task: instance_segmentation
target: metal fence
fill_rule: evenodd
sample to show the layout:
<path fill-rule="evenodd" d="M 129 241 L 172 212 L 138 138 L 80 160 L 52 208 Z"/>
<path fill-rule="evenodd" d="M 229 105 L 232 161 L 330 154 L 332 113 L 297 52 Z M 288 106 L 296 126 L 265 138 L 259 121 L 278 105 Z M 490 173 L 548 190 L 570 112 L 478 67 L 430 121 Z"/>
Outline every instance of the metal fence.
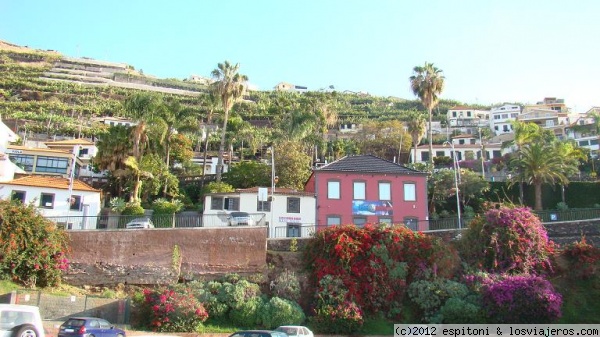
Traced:
<path fill-rule="evenodd" d="M 309 224 L 305 223 L 295 223 L 282 226 L 275 226 L 271 238 L 293 238 L 295 237 L 300 238 L 304 238 L 313 236 L 317 229 L 316 225 L 312 223 Z"/>
<path fill-rule="evenodd" d="M 182 228 L 205 227 L 226 227 L 230 225 L 230 220 L 228 214 L 201 215 L 200 213 L 183 213 L 179 214 L 168 214 L 141 216 L 108 215 L 98 216 L 70 216 L 46 217 L 50 220 L 56 223 L 59 227 L 67 229 L 89 230 L 102 229 L 126 229 L 128 223 L 140 219 L 151 219 L 154 228 Z M 252 220 L 251 225 L 262 226 L 266 225 L 264 213 L 249 213 Z"/>

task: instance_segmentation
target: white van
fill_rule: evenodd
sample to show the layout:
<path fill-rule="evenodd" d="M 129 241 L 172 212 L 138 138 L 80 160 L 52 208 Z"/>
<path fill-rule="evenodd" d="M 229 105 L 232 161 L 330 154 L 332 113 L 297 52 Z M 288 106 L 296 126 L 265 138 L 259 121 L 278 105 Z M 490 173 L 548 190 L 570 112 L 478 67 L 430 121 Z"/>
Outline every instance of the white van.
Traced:
<path fill-rule="evenodd" d="M 45 331 L 43 326 L 39 308 L 35 306 L 11 304 L 0 304 L 0 337 L 45 337 Z"/>

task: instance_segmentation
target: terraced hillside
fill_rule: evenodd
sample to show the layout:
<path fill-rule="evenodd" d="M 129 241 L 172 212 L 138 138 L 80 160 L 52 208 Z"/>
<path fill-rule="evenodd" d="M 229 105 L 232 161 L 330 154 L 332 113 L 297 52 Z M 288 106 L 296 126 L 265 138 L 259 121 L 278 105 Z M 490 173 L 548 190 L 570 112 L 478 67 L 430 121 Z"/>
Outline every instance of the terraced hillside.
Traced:
<path fill-rule="evenodd" d="M 174 98 L 184 105 L 201 112 L 203 117 L 208 109 L 206 99 L 207 85 L 176 79 L 160 79 L 145 75 L 135 70 L 133 66 L 127 64 L 64 56 L 55 51 L 36 50 L 0 41 L 0 114 L 4 122 L 20 133 L 45 134 L 49 137 L 55 136 L 92 137 L 104 131 L 106 127 L 102 122 L 102 117 L 126 117 L 121 105 L 125 97 L 139 90 L 152 91 Z M 309 100 L 316 109 L 326 106 L 337 113 L 337 123 L 359 123 L 367 119 L 389 120 L 402 118 L 407 110 L 424 110 L 419 101 L 387 97 L 378 97 L 361 94 L 332 92 L 285 93 L 274 91 L 257 91 L 248 93 L 246 100 L 236 105 L 232 113 L 247 121 L 264 120 L 266 125 L 277 126 L 277 120 L 300 102 Z M 434 112 L 434 119 L 442 120 L 449 108 L 462 102 L 443 100 Z M 405 83 L 399 81 L 398 86 L 408 86 L 408 78 Z"/>

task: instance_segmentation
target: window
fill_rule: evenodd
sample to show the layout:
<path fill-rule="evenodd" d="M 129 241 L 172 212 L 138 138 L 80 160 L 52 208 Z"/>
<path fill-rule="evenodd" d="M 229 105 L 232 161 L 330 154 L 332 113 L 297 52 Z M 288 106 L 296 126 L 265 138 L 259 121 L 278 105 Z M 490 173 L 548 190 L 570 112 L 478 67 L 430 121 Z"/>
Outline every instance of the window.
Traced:
<path fill-rule="evenodd" d="M 404 200 L 407 201 L 416 201 L 416 187 L 415 183 L 404 183 L 403 188 L 404 186 Z"/>
<path fill-rule="evenodd" d="M 78 156 L 82 156 L 90 154 L 89 153 L 89 149 L 87 148 L 81 148 L 79 151 L 79 152 Z"/>
<path fill-rule="evenodd" d="M 54 173 L 67 174 L 68 164 L 69 166 L 69 160 L 66 158 L 58 158 L 54 157 L 38 156 L 37 158 L 35 172 L 45 172 Z"/>
<path fill-rule="evenodd" d="M 340 225 L 341 223 L 341 217 L 337 215 L 330 215 L 328 216 L 327 217 L 327 226 Z"/>
<path fill-rule="evenodd" d="M 354 217 L 353 218 L 353 223 L 357 226 L 361 227 L 365 225 L 367 221 L 365 216 L 356 216 Z"/>
<path fill-rule="evenodd" d="M 494 127 L 495 132 L 496 131 L 500 130 L 499 129 L 497 125 L 495 126 Z"/>
<path fill-rule="evenodd" d="M 508 132 L 509 130 L 508 129 L 508 125 L 503 125 L 503 132 Z"/>
<path fill-rule="evenodd" d="M 54 208 L 54 194 L 42 193 L 41 192 L 40 203 L 40 207 L 45 208 Z"/>
<path fill-rule="evenodd" d="M 445 152 L 443 151 L 436 151 L 435 156 L 437 157 L 441 157 L 445 156 Z"/>
<path fill-rule="evenodd" d="M 411 217 L 407 217 L 405 218 L 404 219 L 404 223 L 406 226 L 408 228 L 414 231 L 416 231 L 418 228 L 418 219 L 416 218 Z"/>
<path fill-rule="evenodd" d="M 328 199 L 340 199 L 340 182 L 338 181 L 328 181 L 327 185 L 328 189 L 327 191 L 328 195 Z"/>
<path fill-rule="evenodd" d="M 355 181 L 353 184 L 353 199 L 356 200 L 365 200 L 366 198 L 366 183 L 364 182 Z"/>
<path fill-rule="evenodd" d="M 502 156 L 501 151 L 497 150 L 493 150 L 492 152 L 493 158 L 501 158 Z"/>
<path fill-rule="evenodd" d="M 24 191 L 13 191 L 12 193 L 11 200 L 17 200 L 21 202 L 21 203 L 25 203 L 26 192 Z"/>
<path fill-rule="evenodd" d="M 391 225 L 392 223 L 392 218 L 390 217 L 379 217 L 379 220 L 378 220 L 380 224 L 386 224 Z"/>
<path fill-rule="evenodd" d="M 502 119 L 507 119 L 509 116 L 509 114 L 502 114 Z"/>
<path fill-rule="evenodd" d="M 296 197 L 288 197 L 287 200 L 287 213 L 300 213 L 300 198 Z"/>
<path fill-rule="evenodd" d="M 465 140 L 463 139 L 459 139 L 459 144 L 462 144 L 460 145 L 465 144 Z"/>
<path fill-rule="evenodd" d="M 71 196 L 70 205 L 70 210 L 80 211 L 81 209 L 81 196 L 77 195 L 73 195 Z"/>
<path fill-rule="evenodd" d="M 379 200 L 391 200 L 391 183 L 389 182 L 379 182 Z"/>
<path fill-rule="evenodd" d="M 591 139 L 590 141 L 590 145 L 598 145 L 598 139 Z"/>
<path fill-rule="evenodd" d="M 301 237 L 301 224 L 299 223 L 287 223 L 287 237 Z"/>
<path fill-rule="evenodd" d="M 213 197 L 215 196 L 211 197 L 211 210 L 222 210 L 223 208 L 223 197 Z"/>
<path fill-rule="evenodd" d="M 259 211 L 270 212 L 271 206 L 271 202 L 267 201 L 257 201 L 257 211 Z"/>
<path fill-rule="evenodd" d="M 456 117 L 457 116 L 457 112 L 456 111 L 452 111 L 452 117 Z"/>
<path fill-rule="evenodd" d="M 239 198 L 235 197 L 224 198 L 224 209 L 229 210 L 234 210 L 239 211 L 239 207 L 240 201 L 239 203 Z"/>
<path fill-rule="evenodd" d="M 424 151 L 422 152 L 421 153 L 421 161 L 425 162 L 429 161 L 429 153 L 428 151 Z"/>
<path fill-rule="evenodd" d="M 500 115 L 494 115 L 494 120 L 498 120 L 502 117 Z"/>
<path fill-rule="evenodd" d="M 9 156 L 10 160 L 22 168 L 27 172 L 33 172 L 34 156 L 32 155 L 16 155 L 10 154 Z"/>
<path fill-rule="evenodd" d="M 471 111 L 467 111 L 467 117 L 471 117 L 472 116 L 472 112 Z"/>

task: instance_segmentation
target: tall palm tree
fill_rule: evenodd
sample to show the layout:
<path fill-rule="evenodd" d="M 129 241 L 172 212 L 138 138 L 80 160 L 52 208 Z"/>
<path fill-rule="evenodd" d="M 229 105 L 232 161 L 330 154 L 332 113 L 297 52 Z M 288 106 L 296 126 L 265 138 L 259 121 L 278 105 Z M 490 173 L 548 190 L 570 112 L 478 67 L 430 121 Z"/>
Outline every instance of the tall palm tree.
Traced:
<path fill-rule="evenodd" d="M 234 103 L 240 98 L 241 98 L 245 90 L 245 82 L 248 81 L 248 77 L 238 73 L 239 67 L 239 63 L 232 65 L 228 61 L 224 61 L 224 63 L 219 63 L 217 69 L 214 69 L 211 74 L 215 81 L 212 85 L 219 97 L 224 111 L 223 126 L 221 133 L 221 139 L 219 149 L 218 159 L 216 171 L 216 179 L 219 183 L 221 181 L 223 162 L 223 156 L 225 148 L 226 130 L 230 111 Z"/>
<path fill-rule="evenodd" d="M 532 142 L 541 138 L 542 130 L 537 124 L 515 120 L 511 123 L 514 131 L 514 138 L 510 141 L 506 142 L 502 144 L 502 148 L 510 147 L 514 147 L 514 151 L 513 153 L 517 156 L 521 156 L 521 149 L 526 145 Z M 523 203 L 524 195 L 523 183 L 522 180 L 519 184 L 519 192 L 520 202 Z"/>
<path fill-rule="evenodd" d="M 421 113 L 417 111 L 411 111 L 407 116 L 408 119 L 407 124 L 408 132 L 410 133 L 414 147 L 414 151 L 412 160 L 413 164 L 416 163 L 417 152 L 417 148 L 422 138 L 425 134 L 426 130 L 426 121 L 425 116 Z"/>
<path fill-rule="evenodd" d="M 207 110 L 207 116 L 205 126 L 206 135 L 205 136 L 203 150 L 203 159 L 202 182 L 202 188 L 204 185 L 204 179 L 206 175 L 206 170 L 205 170 L 207 158 L 207 154 L 209 141 L 210 137 L 210 132 L 212 125 L 212 120 L 213 114 L 217 108 L 219 103 L 219 98 L 214 90 L 210 90 L 208 94 L 205 101 Z"/>
<path fill-rule="evenodd" d="M 133 142 L 133 155 L 137 161 L 140 161 L 143 154 L 145 143 L 147 141 L 146 134 L 147 122 L 153 118 L 158 106 L 160 105 L 160 98 L 155 95 L 147 93 L 136 93 L 126 99 L 123 105 L 125 110 L 128 114 L 128 116 L 137 122 L 136 126 L 134 128 L 132 136 Z"/>
<path fill-rule="evenodd" d="M 433 149 L 432 114 L 433 108 L 438 104 L 439 96 L 443 90 L 445 78 L 442 74 L 442 70 L 434 66 L 433 63 L 429 63 L 425 62 L 424 66 L 417 66 L 413 68 L 413 74 L 410 78 L 410 84 L 414 95 L 418 97 L 423 105 L 427 110 L 429 114 L 429 136 L 429 162 L 432 167 L 433 165 Z"/>
<path fill-rule="evenodd" d="M 516 176 L 511 178 L 511 183 L 524 181 L 534 186 L 535 196 L 535 210 L 542 210 L 542 184 L 547 183 L 553 184 L 558 183 L 565 185 L 569 182 L 566 173 L 571 169 L 564 166 L 570 164 L 564 161 L 562 156 L 554 145 L 542 142 L 534 142 L 527 145 L 521 149 L 520 156 L 515 156 L 510 162 L 518 169 Z"/>

